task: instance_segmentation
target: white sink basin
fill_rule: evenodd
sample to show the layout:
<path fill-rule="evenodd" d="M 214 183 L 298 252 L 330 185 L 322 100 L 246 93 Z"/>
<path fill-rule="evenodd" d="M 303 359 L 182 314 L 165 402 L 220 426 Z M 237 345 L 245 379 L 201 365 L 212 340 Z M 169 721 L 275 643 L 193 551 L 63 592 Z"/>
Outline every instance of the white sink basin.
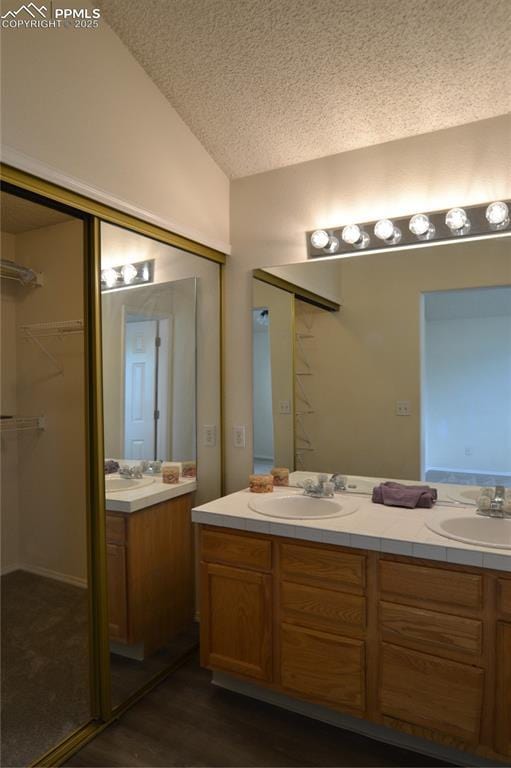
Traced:
<path fill-rule="evenodd" d="M 118 476 L 110 477 L 105 477 L 105 490 L 107 494 L 116 493 L 122 493 L 128 491 L 132 491 L 144 487 L 153 483 L 155 479 L 150 477 L 146 478 L 123 478 Z"/>
<path fill-rule="evenodd" d="M 341 504 L 336 499 L 322 498 L 318 499 L 300 495 L 290 495 L 278 496 L 271 495 L 257 496 L 249 501 L 249 507 L 260 514 L 272 517 L 298 520 L 311 519 L 320 519 L 345 516 L 352 514 L 357 511 L 357 506 L 351 503 L 347 504 Z"/>
<path fill-rule="evenodd" d="M 444 537 L 470 544 L 493 548 L 511 549 L 511 519 L 492 518 L 455 510 L 439 513 L 426 522 L 427 527 L 434 532 Z"/>

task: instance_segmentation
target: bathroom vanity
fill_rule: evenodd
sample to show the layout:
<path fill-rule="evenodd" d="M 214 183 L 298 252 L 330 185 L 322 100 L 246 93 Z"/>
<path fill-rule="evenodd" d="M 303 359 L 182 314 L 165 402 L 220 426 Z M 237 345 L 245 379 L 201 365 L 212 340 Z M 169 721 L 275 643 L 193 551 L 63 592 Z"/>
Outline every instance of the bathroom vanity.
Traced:
<path fill-rule="evenodd" d="M 414 747 L 424 750 L 426 741 L 505 763 L 511 758 L 511 552 L 473 547 L 436 536 L 425 528 L 424 519 L 431 511 L 381 508 L 362 498 L 357 513 L 343 518 L 309 521 L 268 521 L 248 508 L 249 494 L 243 491 L 196 509 L 192 518 L 200 524 L 201 592 L 201 662 L 214 671 L 214 682 L 380 738 L 413 747 L 410 737 L 421 739 Z"/>
<path fill-rule="evenodd" d="M 193 579 L 193 534 L 191 522 L 191 512 L 196 484 L 192 481 L 183 481 L 174 486 L 165 486 L 161 481 L 136 491 L 107 495 L 106 531 L 108 570 L 109 619 L 109 637 L 116 651 L 137 658 L 144 658 L 165 645 L 192 622 L 194 612 Z"/>

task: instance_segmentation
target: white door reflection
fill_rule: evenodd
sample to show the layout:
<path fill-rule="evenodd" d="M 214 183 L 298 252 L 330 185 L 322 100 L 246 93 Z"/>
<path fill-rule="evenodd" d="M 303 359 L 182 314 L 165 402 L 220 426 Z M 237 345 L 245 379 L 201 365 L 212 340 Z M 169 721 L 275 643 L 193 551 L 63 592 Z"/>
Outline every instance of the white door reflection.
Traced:
<path fill-rule="evenodd" d="M 168 442 L 169 423 L 171 416 L 169 412 L 169 385 L 170 377 L 169 362 L 172 358 L 170 347 L 172 335 L 170 331 L 172 320 L 170 316 L 157 318 L 130 313 L 125 313 L 124 334 L 124 458 L 129 459 L 140 459 L 155 460 L 165 455 Z"/>

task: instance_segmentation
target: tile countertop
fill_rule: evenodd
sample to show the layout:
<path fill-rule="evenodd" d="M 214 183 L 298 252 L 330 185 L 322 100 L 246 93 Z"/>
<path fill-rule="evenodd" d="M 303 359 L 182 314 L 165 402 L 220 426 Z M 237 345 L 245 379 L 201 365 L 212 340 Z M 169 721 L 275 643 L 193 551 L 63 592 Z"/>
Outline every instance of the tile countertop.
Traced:
<path fill-rule="evenodd" d="M 187 494 L 195 491 L 197 487 L 196 478 L 181 478 L 177 484 L 165 484 L 155 476 L 154 482 L 150 484 L 137 489 L 115 492 L 110 492 L 106 494 L 106 510 L 125 513 L 131 513 L 185 494 Z"/>
<path fill-rule="evenodd" d="M 433 509 L 407 509 L 373 504 L 367 495 L 355 494 L 336 494 L 336 500 L 344 499 L 348 503 L 357 505 L 357 511 L 349 516 L 316 520 L 281 520 L 263 515 L 249 508 L 248 502 L 254 496 L 246 489 L 202 505 L 192 510 L 192 522 L 285 537 L 402 555 L 511 572 L 511 550 L 470 545 L 435 534 L 424 524 L 428 516 L 437 511 L 453 512 L 461 510 L 466 514 L 476 514 L 475 506 L 449 505 L 437 503 Z M 273 493 L 284 495 L 295 494 L 300 495 L 303 491 L 293 488 L 276 488 Z"/>

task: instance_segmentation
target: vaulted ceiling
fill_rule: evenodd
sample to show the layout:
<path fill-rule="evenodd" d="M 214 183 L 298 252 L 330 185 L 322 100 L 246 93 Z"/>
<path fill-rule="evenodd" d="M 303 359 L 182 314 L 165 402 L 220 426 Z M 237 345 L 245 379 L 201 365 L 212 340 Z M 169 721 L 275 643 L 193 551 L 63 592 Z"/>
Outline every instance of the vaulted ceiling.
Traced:
<path fill-rule="evenodd" d="M 214 159 L 231 178 L 240 177 L 336 153 L 501 115 L 511 110 L 511 0 L 142 0 L 99 0 L 104 17 Z"/>

